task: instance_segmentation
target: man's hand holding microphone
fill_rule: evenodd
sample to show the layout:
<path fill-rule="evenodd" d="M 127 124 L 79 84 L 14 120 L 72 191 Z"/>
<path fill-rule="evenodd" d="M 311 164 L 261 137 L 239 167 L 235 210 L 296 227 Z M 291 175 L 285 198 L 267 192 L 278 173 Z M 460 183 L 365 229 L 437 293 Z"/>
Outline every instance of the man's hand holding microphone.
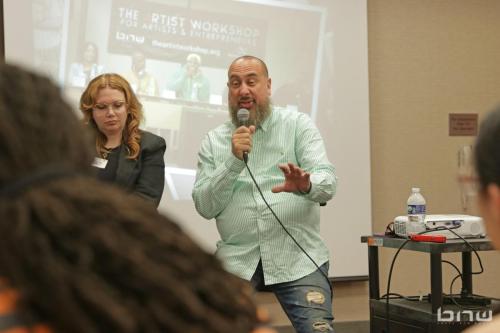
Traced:
<path fill-rule="evenodd" d="M 243 160 L 247 162 L 248 158 L 248 154 L 251 150 L 252 146 L 252 136 L 255 132 L 255 126 L 252 125 L 248 127 L 244 126 L 239 126 L 233 134 L 232 139 L 232 151 L 233 155 L 237 157 L 238 159 Z"/>
<path fill-rule="evenodd" d="M 250 113 L 248 109 L 242 108 L 237 111 L 238 126 L 239 126 L 233 134 L 232 139 L 232 152 L 234 156 L 241 160 L 248 161 L 248 154 L 251 150 L 252 146 L 252 136 L 255 132 L 255 126 L 253 125 L 248 126 L 249 116 L 250 118 Z"/>

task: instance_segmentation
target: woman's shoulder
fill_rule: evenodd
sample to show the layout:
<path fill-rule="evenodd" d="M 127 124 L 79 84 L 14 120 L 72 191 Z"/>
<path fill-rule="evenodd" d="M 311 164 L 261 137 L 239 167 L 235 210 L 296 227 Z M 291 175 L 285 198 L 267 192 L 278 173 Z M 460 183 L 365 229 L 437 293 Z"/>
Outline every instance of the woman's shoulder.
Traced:
<path fill-rule="evenodd" d="M 141 135 L 141 148 L 144 149 L 148 148 L 153 150 L 158 149 L 166 149 L 166 143 L 163 137 L 159 136 L 147 131 L 143 130 L 140 131 Z"/>

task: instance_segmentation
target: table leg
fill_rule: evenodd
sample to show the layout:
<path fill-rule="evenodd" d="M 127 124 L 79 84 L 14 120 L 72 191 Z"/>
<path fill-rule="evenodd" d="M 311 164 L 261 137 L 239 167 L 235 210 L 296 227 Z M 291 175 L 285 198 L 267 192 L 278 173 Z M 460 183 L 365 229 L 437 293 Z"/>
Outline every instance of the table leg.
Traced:
<path fill-rule="evenodd" d="M 462 284 L 462 296 L 466 296 L 471 295 L 473 294 L 472 283 L 472 252 L 462 252 L 462 279 L 463 277 Z"/>
<path fill-rule="evenodd" d="M 369 268 L 369 291 L 370 299 L 380 299 L 379 282 L 379 273 L 378 250 L 378 246 L 368 246 Z"/>
<path fill-rule="evenodd" d="M 441 261 L 442 257 L 441 253 L 431 253 L 430 258 L 431 290 L 431 297 L 432 313 L 437 313 L 438 308 L 442 306 L 443 301 L 442 286 L 442 268 Z"/>

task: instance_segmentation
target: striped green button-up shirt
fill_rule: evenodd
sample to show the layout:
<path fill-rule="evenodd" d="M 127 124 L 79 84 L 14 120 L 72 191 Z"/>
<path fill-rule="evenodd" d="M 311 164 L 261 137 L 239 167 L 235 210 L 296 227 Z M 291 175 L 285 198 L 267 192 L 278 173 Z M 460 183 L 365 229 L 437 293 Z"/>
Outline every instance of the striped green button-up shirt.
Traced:
<path fill-rule="evenodd" d="M 261 258 L 263 267 L 265 283 L 270 284 L 293 281 L 309 274 L 317 268 L 298 247 L 282 228 L 264 203 L 243 162 L 235 157 L 231 151 L 231 137 L 236 127 L 229 121 L 206 134 L 202 143 L 199 155 L 197 176 L 193 191 L 193 197 L 197 211 L 207 219 L 215 218 L 221 239 L 217 244 L 216 254 L 223 262 L 227 270 L 245 279 L 250 280 Z M 267 201 L 287 229 L 319 266 L 328 261 L 328 250 L 319 234 L 320 220 L 319 203 L 331 199 L 336 189 L 336 179 L 334 167 L 328 160 L 320 133 L 307 115 L 296 111 L 274 108 L 271 115 L 259 126 L 253 136 L 253 143 L 248 164 Z M 304 195 L 291 193 L 272 193 L 271 188 L 284 182 L 284 176 L 277 164 L 292 162 L 311 174 L 312 187 L 310 193 Z"/>

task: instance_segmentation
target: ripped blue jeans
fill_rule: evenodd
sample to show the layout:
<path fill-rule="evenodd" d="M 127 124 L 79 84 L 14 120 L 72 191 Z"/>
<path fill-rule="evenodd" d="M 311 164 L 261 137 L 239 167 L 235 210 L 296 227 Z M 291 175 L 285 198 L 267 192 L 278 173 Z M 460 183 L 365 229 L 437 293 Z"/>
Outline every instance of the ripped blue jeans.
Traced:
<path fill-rule="evenodd" d="M 260 261 L 251 280 L 252 286 L 258 291 L 270 291 L 274 293 L 291 322 L 297 333 L 333 332 L 332 321 L 333 323 L 332 300 L 330 286 L 324 275 L 318 270 L 300 279 L 294 281 L 265 286 L 262 265 Z M 328 273 L 329 263 L 327 262 L 319 268 L 326 274 Z"/>

